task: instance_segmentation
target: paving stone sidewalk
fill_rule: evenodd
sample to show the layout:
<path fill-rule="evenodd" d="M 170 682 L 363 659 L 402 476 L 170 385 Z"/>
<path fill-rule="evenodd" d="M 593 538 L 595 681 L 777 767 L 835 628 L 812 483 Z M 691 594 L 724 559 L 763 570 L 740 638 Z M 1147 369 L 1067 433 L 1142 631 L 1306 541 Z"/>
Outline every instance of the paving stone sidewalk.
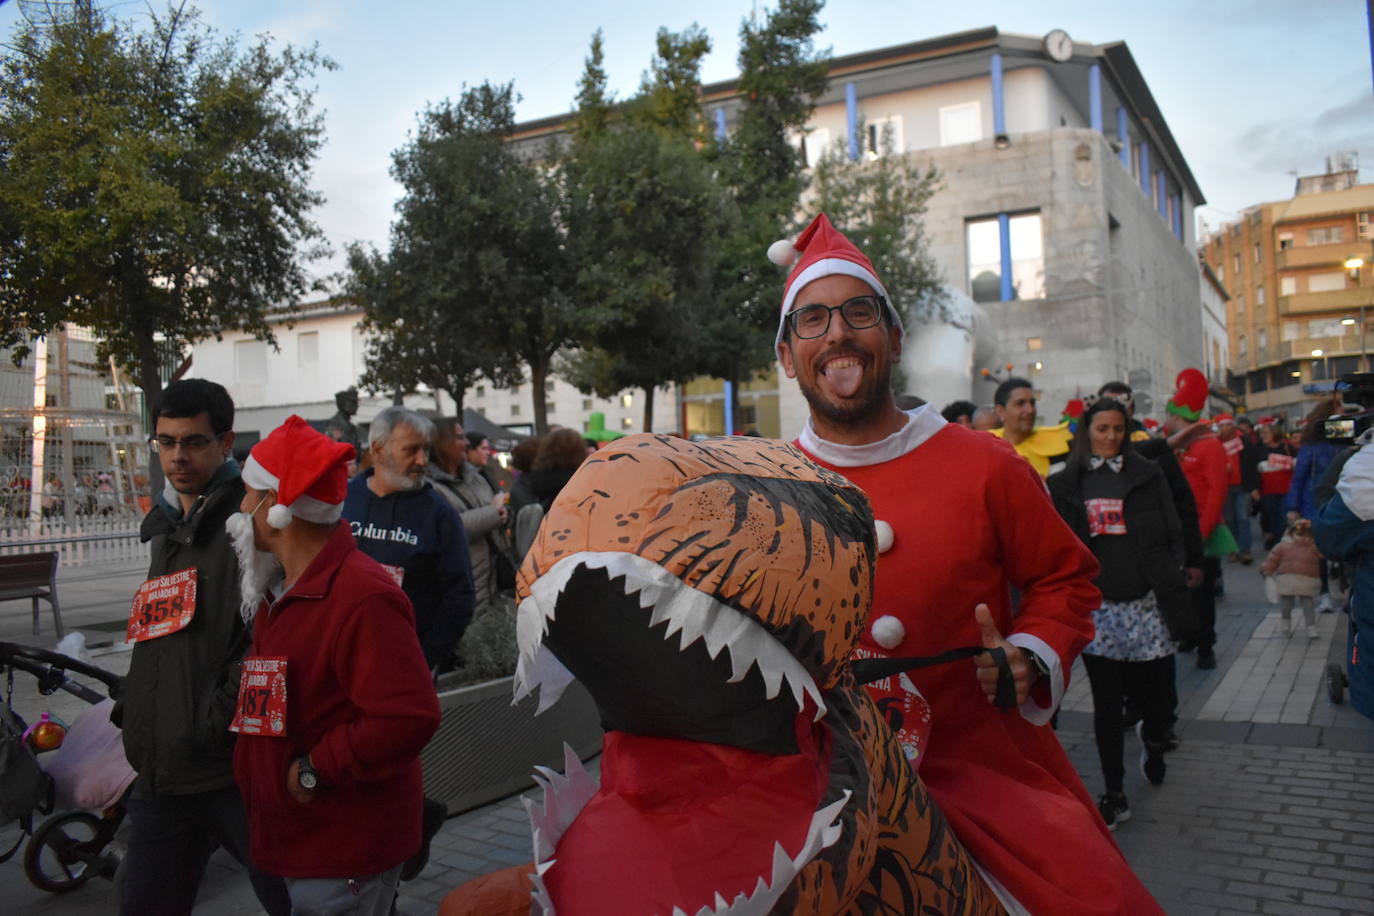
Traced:
<path fill-rule="evenodd" d="M 1168 756 L 1169 770 L 1165 784 L 1151 787 L 1132 763 L 1140 748 L 1128 735 L 1126 789 L 1134 816 L 1115 833 L 1121 850 L 1168 913 L 1195 916 L 1234 914 L 1374 914 L 1374 724 L 1346 706 L 1330 704 L 1322 675 L 1328 660 L 1340 660 L 1347 619 L 1339 613 L 1318 616 L 1319 639 L 1280 634 L 1277 612 L 1264 602 L 1257 566 L 1225 566 L 1226 597 L 1218 604 L 1218 669 L 1199 672 L 1191 655 L 1178 656 L 1182 747 Z M 434 841 L 430 865 L 417 881 L 403 885 L 397 909 L 403 914 L 434 914 L 443 895 L 466 879 L 530 860 L 528 824 L 518 795 L 449 819 Z M 59 901 L 31 887 L 14 861 L 0 868 L 6 914 L 107 914 L 115 910 L 110 885 L 96 881 Z M 1091 700 L 1080 663 L 1061 712 L 1058 736 L 1092 793 L 1102 788 L 1091 722 Z M 237 865 L 221 853 L 213 860 L 196 911 L 205 914 L 251 914 L 260 912 Z M 130 595 L 140 579 L 136 569 L 73 584 L 73 602 L 86 601 L 91 624 L 117 619 L 122 610 L 107 601 L 103 618 L 95 595 Z M 21 627 L 10 619 L 22 605 L 0 605 L 0 639 L 12 639 L 27 626 L 27 605 Z M 115 653 L 97 663 L 120 661 Z"/>

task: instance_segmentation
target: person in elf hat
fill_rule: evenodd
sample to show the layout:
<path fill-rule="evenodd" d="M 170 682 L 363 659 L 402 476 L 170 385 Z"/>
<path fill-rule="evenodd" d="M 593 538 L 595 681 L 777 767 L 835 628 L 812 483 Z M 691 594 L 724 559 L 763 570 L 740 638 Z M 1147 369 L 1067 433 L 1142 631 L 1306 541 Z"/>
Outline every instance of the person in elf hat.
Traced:
<path fill-rule="evenodd" d="M 262 570 L 244 590 L 250 594 L 279 574 L 283 581 L 274 598 L 260 602 L 232 729 L 239 731 L 233 766 L 247 805 L 252 860 L 266 872 L 285 877 L 294 914 L 385 914 L 390 911 L 402 863 L 421 847 L 421 751 L 439 724 L 439 706 L 415 631 L 412 605 L 388 572 L 358 549 L 347 522 L 340 522 L 351 446 L 331 440 L 294 415 L 254 447 L 243 469 L 245 491 L 239 512 L 227 523 L 245 568 Z"/>
<path fill-rule="evenodd" d="M 1208 395 L 1207 378 L 1198 370 L 1189 368 L 1180 372 L 1176 380 L 1176 392 L 1166 405 L 1166 417 L 1163 426 L 1194 495 L 1205 556 L 1202 580 L 1191 589 L 1199 630 L 1195 641 L 1198 669 L 1215 669 L 1215 588 L 1220 575 L 1220 557 L 1236 550 L 1235 540 L 1221 516 L 1227 493 L 1227 456 L 1221 443 L 1201 417 Z M 1186 651 L 1190 646 L 1184 644 L 1179 648 Z"/>
<path fill-rule="evenodd" d="M 860 639 L 858 658 L 931 656 L 955 646 L 978 644 L 1005 650 L 1015 681 L 1018 709 L 1006 712 L 991 705 L 998 674 L 991 658 L 923 668 L 870 687 L 939 807 L 1011 912 L 1102 914 L 1161 912 L 1115 847 L 1094 803 L 1047 723 L 1062 697 L 1073 660 L 1092 636 L 1091 613 L 1100 603 L 1093 556 L 1056 514 L 1036 471 L 1003 441 L 945 421 L 931 404 L 903 413 L 895 404 L 889 377 L 902 349 L 902 323 L 870 260 L 821 214 L 794 243 L 776 242 L 768 252 L 775 263 L 794 265 L 785 283 L 776 346 L 785 373 L 798 382 L 811 413 L 796 443 L 810 458 L 857 483 L 873 502 L 879 551 L 871 623 Z M 1021 594 L 1018 607 L 1009 601 L 1012 586 Z"/>
<path fill-rule="evenodd" d="M 999 384 L 994 395 L 995 408 L 1002 423 L 1001 428 L 992 431 L 993 435 L 1004 439 L 1044 477 L 1061 468 L 1067 457 L 1073 436 L 1067 421 L 1051 426 L 1035 426 L 1037 397 L 1030 382 L 1022 378 L 1012 377 Z"/>

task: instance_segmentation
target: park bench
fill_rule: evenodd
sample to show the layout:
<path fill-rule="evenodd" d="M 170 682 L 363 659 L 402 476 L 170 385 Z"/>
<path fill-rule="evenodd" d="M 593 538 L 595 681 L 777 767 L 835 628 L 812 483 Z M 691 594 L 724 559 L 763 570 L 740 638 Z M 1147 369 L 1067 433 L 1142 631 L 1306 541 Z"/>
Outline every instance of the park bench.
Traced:
<path fill-rule="evenodd" d="M 56 591 L 56 574 L 59 556 L 57 551 L 0 556 L 0 602 L 28 598 L 32 599 L 33 613 L 33 634 L 39 634 L 39 599 L 47 600 L 51 605 L 57 635 L 60 639 L 64 634 Z"/>

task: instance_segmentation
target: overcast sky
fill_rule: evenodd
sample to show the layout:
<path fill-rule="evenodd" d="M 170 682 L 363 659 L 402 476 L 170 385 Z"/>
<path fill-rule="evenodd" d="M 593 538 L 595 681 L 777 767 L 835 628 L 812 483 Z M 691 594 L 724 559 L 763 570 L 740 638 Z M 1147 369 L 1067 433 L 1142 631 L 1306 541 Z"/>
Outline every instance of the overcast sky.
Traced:
<path fill-rule="evenodd" d="M 1150 3 L 958 0 L 936 4 L 887 0 L 829 0 L 817 46 L 841 56 L 983 27 L 1036 36 L 1060 27 L 1080 42 L 1126 41 L 1209 203 L 1199 213 L 1213 228 L 1254 203 L 1291 197 L 1294 173 L 1319 173 L 1329 152 L 1358 151 L 1367 177 L 1374 171 L 1374 95 L 1366 4 L 1357 0 L 1221 0 L 1154 0 Z M 316 166 L 316 185 L 329 199 L 316 215 L 334 247 L 359 239 L 384 247 L 399 188 L 389 177 L 390 152 L 403 143 L 425 103 L 459 95 L 465 85 L 512 81 L 521 97 L 516 116 L 522 121 L 569 111 L 590 38 L 597 28 L 604 29 L 609 83 L 620 98 L 633 94 L 650 59 L 657 28 L 683 29 L 696 20 L 715 44 L 702 73 L 706 83 L 737 76 L 738 31 L 743 18 L 769 5 L 745 0 L 699 0 L 692 4 L 621 0 L 482 2 L 323 0 L 201 0 L 205 19 L 218 29 L 250 36 L 266 32 L 282 43 L 316 44 L 341 66 L 319 79 L 318 103 L 326 111 L 328 142 Z M 114 16 L 146 18 L 146 3 L 120 0 L 103 4 Z M 0 4 L 0 32 L 9 33 L 20 16 L 17 2 Z M 317 271 L 337 268 L 338 257 Z"/>

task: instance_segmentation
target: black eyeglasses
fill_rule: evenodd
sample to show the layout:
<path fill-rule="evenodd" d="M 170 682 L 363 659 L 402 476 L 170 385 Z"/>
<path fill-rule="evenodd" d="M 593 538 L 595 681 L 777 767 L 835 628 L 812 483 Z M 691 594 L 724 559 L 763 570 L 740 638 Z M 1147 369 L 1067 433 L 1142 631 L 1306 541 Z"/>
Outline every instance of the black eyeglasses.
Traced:
<path fill-rule="evenodd" d="M 164 451 L 170 452 L 178 448 L 191 452 L 197 452 L 203 450 L 222 438 L 224 434 L 217 434 L 212 437 L 197 434 L 178 439 L 173 437 L 164 435 L 152 436 L 149 440 L 150 447 L 155 454 Z"/>
<path fill-rule="evenodd" d="M 838 311 L 851 329 L 860 330 L 875 326 L 881 321 L 886 304 L 884 297 L 873 295 L 850 298 L 836 307 L 819 304 L 807 305 L 789 312 L 787 318 L 793 333 L 800 339 L 813 339 L 823 336 L 829 329 L 833 312 Z"/>

